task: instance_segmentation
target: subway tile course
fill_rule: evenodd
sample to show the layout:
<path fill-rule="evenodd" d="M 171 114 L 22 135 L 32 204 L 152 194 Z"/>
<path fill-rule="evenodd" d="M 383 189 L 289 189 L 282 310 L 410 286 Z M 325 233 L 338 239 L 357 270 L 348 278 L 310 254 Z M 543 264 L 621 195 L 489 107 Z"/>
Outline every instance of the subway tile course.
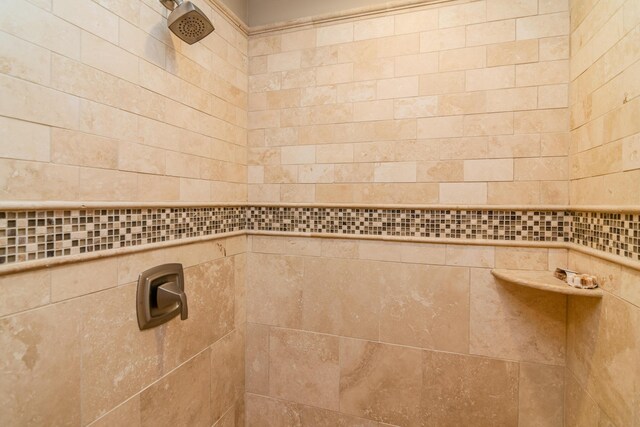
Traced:
<path fill-rule="evenodd" d="M 423 209 L 352 208 L 334 207 L 232 206 L 228 207 L 130 208 L 65 210 L 40 210 L 0 211 L 0 264 L 8 264 L 179 240 L 242 231 L 327 234 L 405 238 L 480 240 L 502 242 L 570 242 L 640 262 L 640 214 L 626 214 L 553 210 L 519 210 Z"/>

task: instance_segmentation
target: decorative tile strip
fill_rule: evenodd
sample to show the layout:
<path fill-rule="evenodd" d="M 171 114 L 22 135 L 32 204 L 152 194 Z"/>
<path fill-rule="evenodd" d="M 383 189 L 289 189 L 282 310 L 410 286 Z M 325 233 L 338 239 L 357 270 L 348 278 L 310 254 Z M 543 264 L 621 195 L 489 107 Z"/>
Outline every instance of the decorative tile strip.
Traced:
<path fill-rule="evenodd" d="M 596 212 L 505 210 L 349 208 L 251 206 L 253 207 L 192 207 L 0 211 L 0 265 L 101 251 L 241 231 L 260 231 L 337 234 L 355 236 L 382 236 L 515 242 L 570 242 L 640 262 L 640 214 L 623 214 Z"/>
<path fill-rule="evenodd" d="M 583 246 L 640 261 L 640 214 L 626 214 L 595 212 L 573 212 L 572 242 Z"/>
<path fill-rule="evenodd" d="M 113 209 L 0 211 L 0 264 L 5 264 L 100 251 L 217 234 L 245 230 L 245 207 L 212 207 L 208 208 L 171 208 Z"/>
<path fill-rule="evenodd" d="M 506 241 L 549 242 L 568 242 L 570 235 L 570 213 L 559 211 L 466 210 L 430 209 L 377 209 L 343 208 L 270 207 L 249 207 L 247 214 L 247 230 L 310 233 L 326 233 L 371 236 L 390 236 Z"/>

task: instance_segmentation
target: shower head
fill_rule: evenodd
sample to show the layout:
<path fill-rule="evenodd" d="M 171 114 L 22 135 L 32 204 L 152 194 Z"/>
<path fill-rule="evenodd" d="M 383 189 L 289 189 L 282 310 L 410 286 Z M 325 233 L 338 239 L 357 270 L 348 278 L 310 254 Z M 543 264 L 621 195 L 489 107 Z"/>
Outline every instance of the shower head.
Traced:
<path fill-rule="evenodd" d="M 207 36 L 214 31 L 214 26 L 204 13 L 196 6 L 189 1 L 177 0 L 159 0 L 165 7 L 171 11 L 168 17 L 168 27 L 173 33 L 185 42 L 191 45 Z M 177 6 L 174 10 L 174 1 Z"/>

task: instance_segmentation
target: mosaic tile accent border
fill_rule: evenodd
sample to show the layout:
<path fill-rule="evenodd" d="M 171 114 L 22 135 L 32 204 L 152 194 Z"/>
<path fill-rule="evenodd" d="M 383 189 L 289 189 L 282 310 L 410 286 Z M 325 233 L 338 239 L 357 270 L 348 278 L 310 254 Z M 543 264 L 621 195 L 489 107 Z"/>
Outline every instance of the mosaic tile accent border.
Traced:
<path fill-rule="evenodd" d="M 569 241 L 570 221 L 570 214 L 560 211 L 519 211 L 503 210 L 395 209 L 326 208 L 286 207 L 249 207 L 247 214 L 247 226 L 249 230 L 310 233 L 332 233 L 337 234 L 458 239 L 511 241 L 564 242 Z"/>
<path fill-rule="evenodd" d="M 584 246 L 601 251 L 631 259 L 635 261 L 640 261 L 640 214 L 628 214 L 593 212 L 572 212 L 572 242 Z"/>
<path fill-rule="evenodd" d="M 210 208 L 168 208 L 112 209 L 0 211 L 0 264 L 5 264 L 93 252 L 224 233 L 245 230 L 245 207 L 214 207 Z"/>
<path fill-rule="evenodd" d="M 239 206 L 235 207 L 189 207 L 0 211 L 0 265 L 108 250 L 241 231 L 261 231 L 307 233 L 323 233 L 355 236 L 384 236 L 441 239 L 478 240 L 502 242 L 570 242 L 640 262 L 640 214 L 621 214 L 596 212 L 505 210 L 350 208 Z"/>

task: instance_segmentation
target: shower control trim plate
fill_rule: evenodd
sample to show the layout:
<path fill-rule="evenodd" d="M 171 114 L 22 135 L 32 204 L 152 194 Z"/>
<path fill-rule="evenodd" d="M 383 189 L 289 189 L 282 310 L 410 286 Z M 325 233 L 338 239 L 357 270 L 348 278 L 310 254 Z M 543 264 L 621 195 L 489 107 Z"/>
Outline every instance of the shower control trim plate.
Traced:
<path fill-rule="evenodd" d="M 176 263 L 170 263 L 151 268 L 141 273 L 138 279 L 136 304 L 137 310 L 138 325 L 141 330 L 152 328 L 166 322 L 179 315 L 183 321 L 188 318 L 188 308 L 187 299 L 184 289 L 184 276 L 182 264 Z"/>

